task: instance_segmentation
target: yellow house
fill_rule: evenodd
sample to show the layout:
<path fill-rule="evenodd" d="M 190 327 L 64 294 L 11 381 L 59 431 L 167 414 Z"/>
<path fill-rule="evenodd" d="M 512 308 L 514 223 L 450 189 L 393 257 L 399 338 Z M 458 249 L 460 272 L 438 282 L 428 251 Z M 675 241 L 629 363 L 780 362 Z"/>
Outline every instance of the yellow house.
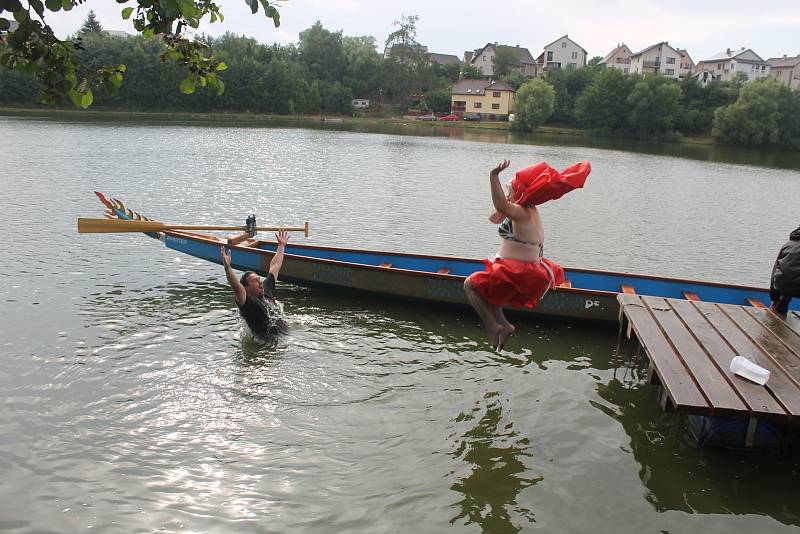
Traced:
<path fill-rule="evenodd" d="M 497 120 L 507 120 L 509 114 L 514 112 L 514 97 L 515 91 L 503 80 L 482 80 L 464 79 L 455 83 L 451 91 L 451 113 L 461 116 L 468 114 L 480 114 L 482 119 Z"/>

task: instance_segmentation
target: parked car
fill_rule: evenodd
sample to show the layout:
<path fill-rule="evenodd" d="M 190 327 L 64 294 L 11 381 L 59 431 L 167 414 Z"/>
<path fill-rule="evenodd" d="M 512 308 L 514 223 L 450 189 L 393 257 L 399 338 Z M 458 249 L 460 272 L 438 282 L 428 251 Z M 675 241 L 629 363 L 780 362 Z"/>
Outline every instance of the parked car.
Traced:
<path fill-rule="evenodd" d="M 438 120 L 443 121 L 458 121 L 459 117 L 457 115 L 451 114 L 450 115 L 446 115 L 438 119 Z"/>
<path fill-rule="evenodd" d="M 482 116 L 478 113 L 466 113 L 463 117 L 464 122 L 465 121 L 480 121 Z"/>
<path fill-rule="evenodd" d="M 436 116 L 432 113 L 427 113 L 429 114 L 420 115 L 416 117 L 416 120 L 429 121 L 435 121 L 437 120 Z"/>

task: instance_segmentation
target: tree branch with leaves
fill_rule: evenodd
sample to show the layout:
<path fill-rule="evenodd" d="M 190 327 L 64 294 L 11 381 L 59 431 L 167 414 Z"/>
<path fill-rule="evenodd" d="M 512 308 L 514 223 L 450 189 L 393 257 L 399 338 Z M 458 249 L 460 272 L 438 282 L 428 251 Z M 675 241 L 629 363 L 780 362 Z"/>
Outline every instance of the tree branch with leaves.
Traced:
<path fill-rule="evenodd" d="M 0 0 L 0 31 L 5 32 L 0 38 L 0 66 L 23 72 L 36 78 L 41 89 L 40 102 L 55 105 L 68 96 L 77 107 L 88 108 L 93 102 L 92 87 L 104 87 L 108 95 L 116 95 L 122 85 L 126 65 L 102 66 L 79 80 L 77 74 L 80 65 L 76 52 L 81 47 L 80 40 L 58 39 L 44 17 L 60 11 L 68 11 L 87 0 Z M 167 50 L 162 56 L 162 61 L 171 60 L 185 68 L 187 74 L 180 85 L 180 90 L 187 94 L 194 92 L 197 86 L 212 88 L 220 95 L 224 90 L 224 84 L 217 73 L 227 68 L 225 63 L 213 57 L 205 45 L 185 37 L 187 28 L 197 29 L 206 16 L 212 23 L 225 20 L 217 4 L 210 0 L 116 0 L 118 4 L 136 3 L 121 10 L 121 17 L 126 20 L 132 17 L 134 28 L 144 37 L 158 37 L 166 44 Z M 281 20 L 276 5 L 279 0 L 244 0 L 254 15 L 260 10 L 278 27 Z M 9 33 L 10 16 L 18 23 L 18 27 Z"/>

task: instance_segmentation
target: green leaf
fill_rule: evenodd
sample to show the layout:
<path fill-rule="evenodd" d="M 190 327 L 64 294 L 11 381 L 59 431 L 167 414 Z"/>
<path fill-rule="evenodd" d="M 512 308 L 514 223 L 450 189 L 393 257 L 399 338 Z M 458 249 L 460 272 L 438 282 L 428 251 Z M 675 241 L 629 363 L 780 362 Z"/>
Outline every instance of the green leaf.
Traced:
<path fill-rule="evenodd" d="M 10 27 L 10 23 L 7 19 L 3 18 L 0 18 L 0 30 L 4 31 L 9 29 Z"/>
<path fill-rule="evenodd" d="M 195 29 L 197 29 L 198 28 L 200 23 L 199 19 L 193 17 L 188 19 L 187 20 L 187 24 L 191 27 Z"/>
<path fill-rule="evenodd" d="M 81 94 L 77 91 L 73 89 L 73 90 L 69 91 L 69 96 L 73 103 L 76 107 L 80 107 L 81 103 Z"/>
<path fill-rule="evenodd" d="M 43 16 L 44 12 L 44 5 L 41 0 L 29 0 L 29 4 L 40 17 Z"/>
<path fill-rule="evenodd" d="M 210 21 L 211 23 L 215 23 L 217 20 L 217 15 L 213 12 L 211 12 L 210 17 Z"/>
<path fill-rule="evenodd" d="M 15 19 L 18 23 L 23 23 L 28 20 L 28 16 L 27 12 L 23 10 L 19 10 L 14 12 L 13 15 Z"/>
<path fill-rule="evenodd" d="M 132 14 L 135 8 L 131 7 L 127 7 L 123 9 L 121 13 L 124 20 L 128 20 Z"/>
<path fill-rule="evenodd" d="M 185 94 L 190 94 L 194 93 L 195 89 L 195 81 L 194 76 L 190 74 L 181 82 L 180 87 L 181 92 Z"/>
<path fill-rule="evenodd" d="M 220 61 L 218 65 L 216 66 L 215 70 L 218 71 L 222 71 L 227 70 L 228 67 L 227 66 L 225 62 Z"/>
<path fill-rule="evenodd" d="M 125 71 L 126 73 L 127 68 L 125 64 L 120 64 L 117 66 L 117 70 L 124 73 Z"/>
<path fill-rule="evenodd" d="M 154 31 L 152 27 L 146 27 L 142 32 L 142 36 L 145 38 L 150 38 L 154 36 Z"/>
<path fill-rule="evenodd" d="M 64 11 L 71 11 L 73 7 L 72 2 L 71 0 L 61 0 L 61 4 Z"/>
<path fill-rule="evenodd" d="M 23 6 L 19 0 L 0 0 L 0 12 L 5 11 L 13 12 L 18 10 L 22 10 Z"/>
<path fill-rule="evenodd" d="M 60 11 L 62 9 L 62 5 L 61 0 L 45 0 L 45 4 L 47 8 L 51 11 L 56 12 Z"/>
<path fill-rule="evenodd" d="M 207 79 L 206 76 L 200 75 L 199 78 L 199 80 L 201 87 L 206 87 L 207 83 Z"/>
<path fill-rule="evenodd" d="M 80 105 L 83 109 L 87 109 L 93 102 L 93 94 L 91 89 L 87 88 L 85 93 L 81 95 Z"/>
<path fill-rule="evenodd" d="M 250 7 L 252 14 L 253 14 L 257 13 L 258 9 L 258 0 L 245 0 L 245 3 Z"/>
<path fill-rule="evenodd" d="M 225 87 L 224 83 L 220 80 L 217 80 L 217 95 L 221 95 L 224 93 Z"/>

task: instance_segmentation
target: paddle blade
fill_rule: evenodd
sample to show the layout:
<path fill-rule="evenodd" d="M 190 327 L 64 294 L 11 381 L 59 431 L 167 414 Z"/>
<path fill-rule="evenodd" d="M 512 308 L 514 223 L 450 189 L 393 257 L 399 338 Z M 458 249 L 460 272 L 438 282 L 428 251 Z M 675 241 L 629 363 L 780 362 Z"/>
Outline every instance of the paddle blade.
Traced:
<path fill-rule="evenodd" d="M 78 218 L 78 233 L 100 233 L 151 232 L 163 231 L 165 228 L 165 223 L 158 221 L 130 220 L 112 219 L 89 218 Z"/>

